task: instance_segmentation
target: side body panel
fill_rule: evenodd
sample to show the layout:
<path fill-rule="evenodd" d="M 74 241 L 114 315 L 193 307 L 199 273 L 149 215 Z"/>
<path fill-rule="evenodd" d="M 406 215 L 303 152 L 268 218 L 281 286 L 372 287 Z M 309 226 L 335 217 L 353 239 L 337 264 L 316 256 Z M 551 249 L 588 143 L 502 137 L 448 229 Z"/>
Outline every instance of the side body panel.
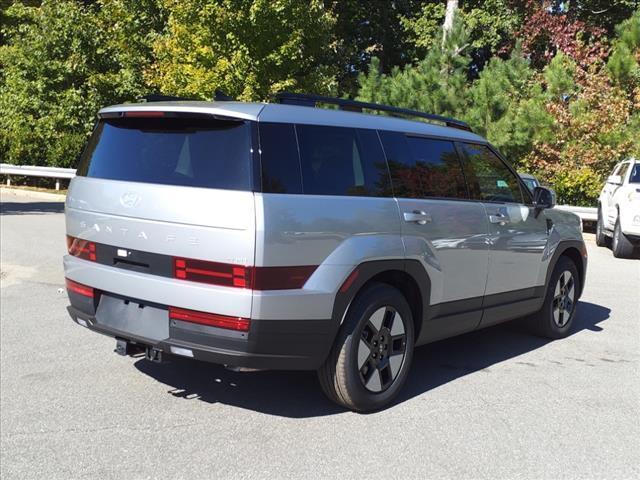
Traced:
<path fill-rule="evenodd" d="M 599 201 L 602 214 L 603 222 L 605 229 L 613 231 L 618 214 L 617 203 L 617 197 L 623 186 L 606 181 L 600 196 Z M 611 176 L 619 174 L 623 168 L 624 162 L 622 162 L 615 166 L 611 173 Z"/>
<path fill-rule="evenodd" d="M 417 261 L 426 272 L 430 280 L 430 295 L 417 344 L 425 343 L 475 329 L 481 321 L 481 307 L 487 278 L 489 250 L 488 239 L 488 225 L 484 207 L 480 202 L 428 199 L 398 199 L 401 215 L 417 211 L 425 213 L 430 220 L 424 224 L 402 221 L 403 240 L 405 244 L 407 259 Z"/>
<path fill-rule="evenodd" d="M 405 244 L 407 259 L 417 259 L 423 265 L 431 280 L 430 305 L 483 296 L 487 277 L 489 252 L 488 237 L 488 225 L 483 205 L 477 202 L 431 199 L 398 199 L 401 215 L 410 214 L 416 211 L 424 212 L 431 219 L 424 223 L 402 221 L 403 240 Z"/>
<path fill-rule="evenodd" d="M 485 206 L 488 216 L 504 218 L 504 223 L 490 223 L 490 241 L 489 268 L 486 295 L 490 295 L 537 286 L 541 271 L 545 271 L 546 266 L 544 254 L 548 239 L 549 226 L 544 212 L 538 211 L 533 207 L 521 204 L 502 204 L 486 203 Z"/>
<path fill-rule="evenodd" d="M 632 237 L 631 241 L 638 241 L 640 236 L 640 221 L 637 220 L 640 215 L 640 183 L 630 183 L 631 177 L 635 167 L 637 170 L 639 164 L 634 161 L 630 161 L 626 174 L 622 179 L 622 185 L 618 186 L 612 198 L 613 208 L 614 215 L 619 219 L 621 231 L 626 235 Z M 615 228 L 615 219 L 613 225 Z"/>
<path fill-rule="evenodd" d="M 254 292 L 253 318 L 286 320 L 299 318 L 320 319 L 331 318 L 336 292 L 355 267 L 364 262 L 383 259 L 404 259 L 404 253 L 397 204 L 393 198 L 273 194 L 256 194 L 256 253 L 255 264 L 259 266 L 290 265 L 317 265 L 317 268 L 301 290 L 289 290 Z"/>

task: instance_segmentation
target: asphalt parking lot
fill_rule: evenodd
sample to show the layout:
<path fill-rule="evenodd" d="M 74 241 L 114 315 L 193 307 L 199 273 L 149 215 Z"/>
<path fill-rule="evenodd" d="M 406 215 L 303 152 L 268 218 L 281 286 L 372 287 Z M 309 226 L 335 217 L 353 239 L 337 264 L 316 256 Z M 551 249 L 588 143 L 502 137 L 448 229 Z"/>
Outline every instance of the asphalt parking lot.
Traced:
<path fill-rule="evenodd" d="M 391 408 L 367 416 L 343 411 L 325 399 L 312 372 L 235 373 L 218 366 L 177 360 L 164 366 L 114 354 L 115 340 L 92 333 L 73 323 L 67 315 L 61 260 L 65 248 L 62 204 L 53 200 L 33 199 L 3 193 L 1 223 L 0 397 L 0 477 L 9 478 L 589 478 L 640 478 L 640 260 L 620 260 L 588 238 L 589 266 L 587 283 L 571 337 L 554 343 L 531 336 L 516 323 L 499 326 L 418 348 L 407 387 Z"/>

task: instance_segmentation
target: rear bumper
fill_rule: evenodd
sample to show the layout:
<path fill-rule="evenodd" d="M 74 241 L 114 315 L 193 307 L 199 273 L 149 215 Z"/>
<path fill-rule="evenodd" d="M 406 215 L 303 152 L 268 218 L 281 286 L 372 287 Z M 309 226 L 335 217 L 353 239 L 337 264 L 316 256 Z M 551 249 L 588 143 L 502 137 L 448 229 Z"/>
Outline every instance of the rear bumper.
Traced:
<path fill-rule="evenodd" d="M 93 331 L 118 339 L 126 340 L 145 347 L 151 347 L 161 351 L 167 355 L 175 355 L 179 351 L 184 356 L 203 361 L 230 366 L 261 369 L 296 370 L 314 370 L 320 367 L 328 354 L 337 328 L 331 320 L 252 320 L 249 332 L 243 333 L 169 319 L 167 310 L 164 315 L 158 314 L 157 322 L 168 322 L 168 337 L 159 340 L 146 337 L 138 333 L 134 333 L 128 329 L 122 330 L 101 322 L 82 299 L 70 292 L 71 305 L 66 308 L 74 321 Z M 163 312 L 161 305 L 157 312 Z"/>

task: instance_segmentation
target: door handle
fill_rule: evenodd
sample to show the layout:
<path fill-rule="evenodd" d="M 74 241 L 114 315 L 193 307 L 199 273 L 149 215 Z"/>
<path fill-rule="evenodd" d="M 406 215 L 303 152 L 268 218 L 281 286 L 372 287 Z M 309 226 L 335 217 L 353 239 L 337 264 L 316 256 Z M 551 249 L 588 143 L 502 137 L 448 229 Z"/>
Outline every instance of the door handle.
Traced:
<path fill-rule="evenodd" d="M 432 221 L 431 215 L 423 211 L 415 210 L 412 212 L 404 212 L 403 215 L 405 222 L 414 222 L 418 224 L 423 225 Z"/>
<path fill-rule="evenodd" d="M 507 216 L 501 213 L 497 213 L 495 214 L 490 214 L 489 217 L 489 223 L 504 225 L 510 222 Z"/>

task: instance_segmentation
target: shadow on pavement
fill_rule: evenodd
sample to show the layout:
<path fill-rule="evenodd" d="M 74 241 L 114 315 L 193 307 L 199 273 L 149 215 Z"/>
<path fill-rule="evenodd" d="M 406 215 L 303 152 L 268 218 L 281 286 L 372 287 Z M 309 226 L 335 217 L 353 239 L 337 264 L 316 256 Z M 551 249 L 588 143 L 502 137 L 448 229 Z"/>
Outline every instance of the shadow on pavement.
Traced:
<path fill-rule="evenodd" d="M 211 403 L 218 402 L 267 414 L 296 418 L 322 416 L 345 412 L 342 408 L 335 405 L 325 398 L 313 372 L 271 371 L 248 373 L 238 373 L 227 370 L 222 366 L 173 357 L 169 364 L 157 364 L 141 359 L 134 366 L 141 372 L 171 387 L 170 394 L 191 401 L 199 400 Z M 409 377 L 395 404 L 405 401 L 476 371 L 489 369 L 493 365 L 516 357 L 546 345 L 549 340 L 530 335 L 519 322 L 515 321 L 427 345 L 416 349 Z M 580 302 L 571 335 L 586 330 L 598 332 L 602 330 L 599 324 L 609 318 L 610 309 L 587 302 Z M 551 364 L 544 368 L 556 368 Z"/>
<path fill-rule="evenodd" d="M 64 202 L 0 202 L 0 214 L 5 215 L 26 215 L 60 213 L 64 213 Z"/>

